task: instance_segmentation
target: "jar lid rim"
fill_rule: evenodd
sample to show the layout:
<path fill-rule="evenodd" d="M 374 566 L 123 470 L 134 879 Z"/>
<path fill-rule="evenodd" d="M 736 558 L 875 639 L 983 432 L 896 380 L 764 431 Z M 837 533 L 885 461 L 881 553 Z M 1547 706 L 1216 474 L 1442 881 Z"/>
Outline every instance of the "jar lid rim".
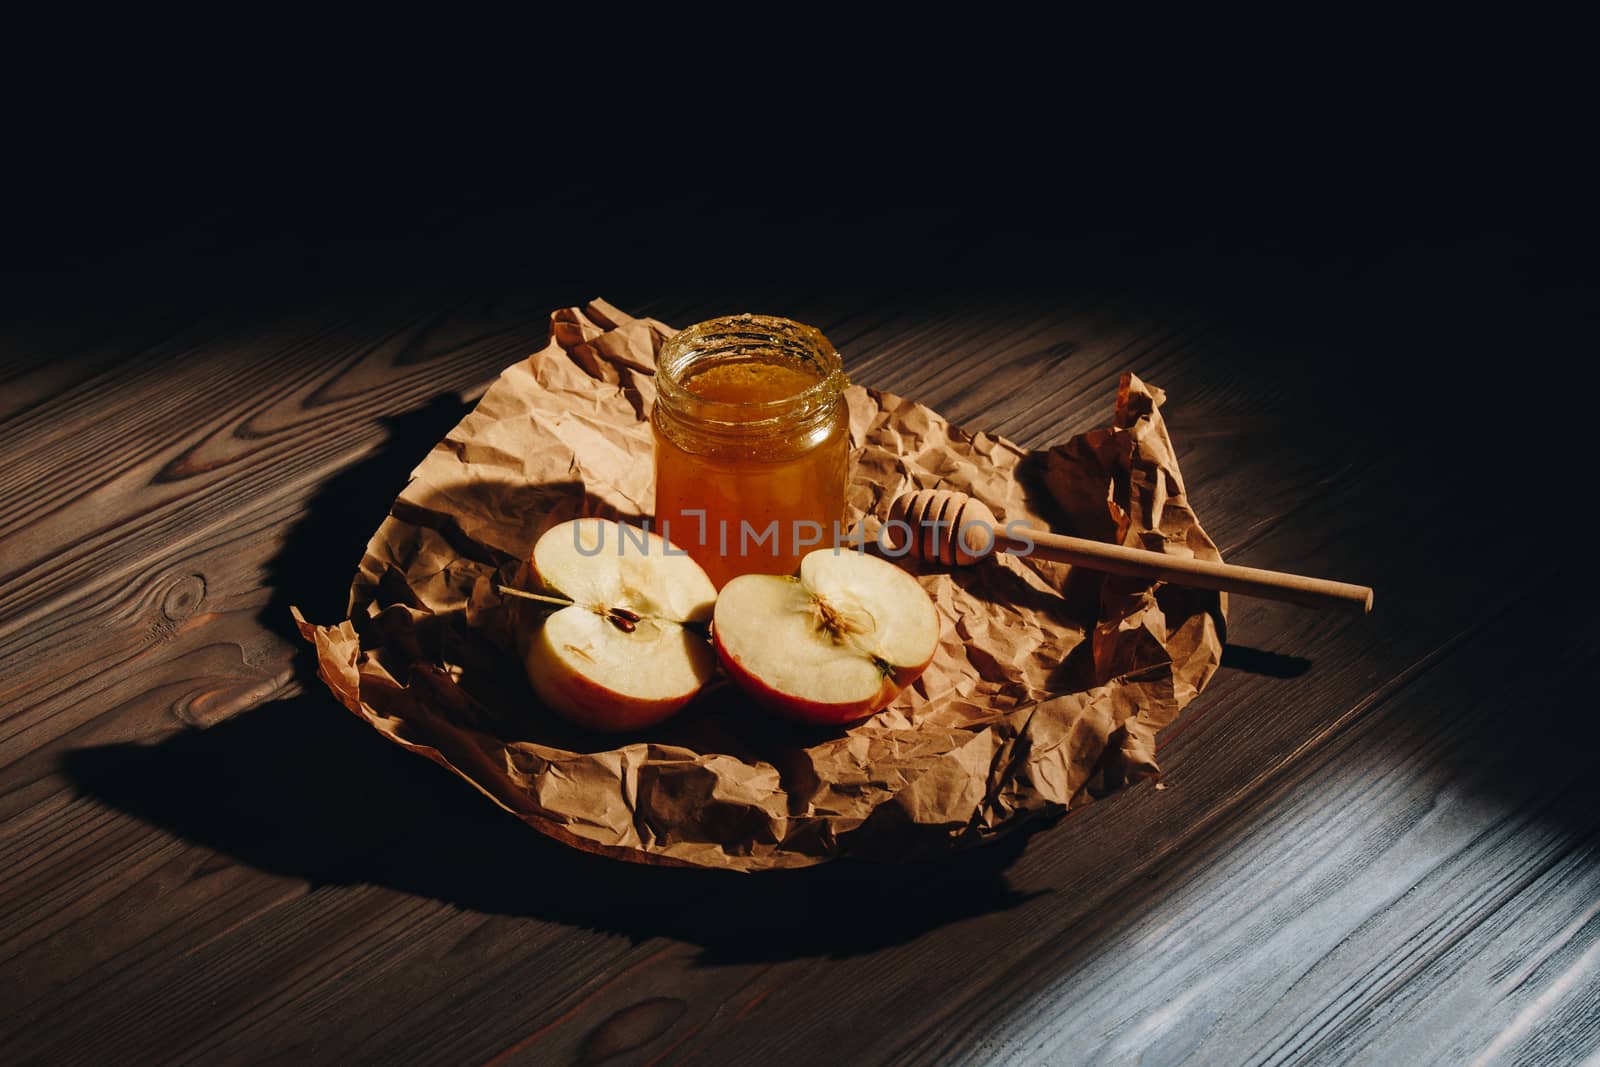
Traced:
<path fill-rule="evenodd" d="M 817 327 L 785 317 L 750 313 L 741 313 L 704 320 L 684 328 L 666 340 L 657 355 L 657 392 L 694 402 L 707 408 L 746 412 L 768 411 L 777 412 L 840 394 L 849 383 L 840 356 L 828 338 Z M 764 339 L 780 344 L 785 340 L 797 340 L 817 354 L 823 362 L 833 364 L 813 384 L 788 397 L 758 401 L 712 401 L 694 395 L 671 373 L 662 373 L 669 358 L 690 355 L 703 349 L 689 347 L 692 343 L 719 336 L 739 337 L 747 335 L 752 342 Z"/>

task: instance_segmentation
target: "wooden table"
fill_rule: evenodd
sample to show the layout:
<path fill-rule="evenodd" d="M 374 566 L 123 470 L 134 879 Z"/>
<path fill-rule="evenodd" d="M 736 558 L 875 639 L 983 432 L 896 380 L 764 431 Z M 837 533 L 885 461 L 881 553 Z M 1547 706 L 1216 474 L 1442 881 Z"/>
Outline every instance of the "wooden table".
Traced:
<path fill-rule="evenodd" d="M 1600 615 L 1561 553 L 1590 541 L 1594 467 L 1585 457 L 1584 404 L 1555 324 L 1591 292 L 1499 230 L 1275 240 L 1264 223 L 1238 244 L 1199 230 L 1165 241 L 1104 226 L 1079 242 L 1065 223 L 1048 234 L 1051 253 L 1020 254 L 1039 236 L 964 229 L 948 241 L 893 224 L 847 247 L 824 224 L 812 251 L 792 257 L 697 255 L 632 218 L 505 232 L 476 219 L 417 222 L 397 207 L 346 227 L 224 210 L 103 242 L 91 260 L 46 262 L 0 331 L 0 1058 L 8 1062 L 898 1063 L 1571 1062 L 1600 1049 L 1600 824 L 1594 695 Z M 1029 834 L 933 867 L 878 869 L 843 864 L 767 876 L 641 869 L 575 853 L 538 836 L 435 766 L 393 747 L 340 708 L 313 676 L 288 610 L 337 621 L 360 549 L 414 464 L 500 369 L 544 344 L 548 311 L 595 297 L 680 325 L 726 311 L 763 310 L 817 323 L 839 346 L 854 381 L 915 397 L 963 424 L 1037 447 L 1107 422 L 1120 371 L 1160 385 L 1195 510 L 1229 561 L 1372 584 L 1377 607 L 1363 619 L 1235 598 L 1222 671 L 1161 741 L 1164 774 Z M 1492 544 L 1527 557 L 1499 564 L 1482 555 Z"/>

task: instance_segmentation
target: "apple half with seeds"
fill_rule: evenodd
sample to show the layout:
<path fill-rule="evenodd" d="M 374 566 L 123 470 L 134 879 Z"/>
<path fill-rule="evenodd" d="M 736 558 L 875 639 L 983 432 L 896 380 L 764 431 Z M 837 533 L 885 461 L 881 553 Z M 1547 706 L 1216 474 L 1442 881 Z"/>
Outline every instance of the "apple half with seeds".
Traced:
<path fill-rule="evenodd" d="M 939 643 L 940 620 L 931 598 L 911 575 L 887 561 L 851 550 L 824 548 L 805 555 L 795 575 L 743 575 L 725 584 L 716 600 L 712 632 L 716 654 L 730 678 L 763 707 L 781 715 L 814 725 L 842 725 L 860 720 L 883 709 L 928 667 Z"/>
<path fill-rule="evenodd" d="M 541 588 L 573 602 L 552 612 L 536 627 L 524 631 L 523 652 L 528 678 L 540 698 L 555 712 L 582 726 L 605 732 L 630 731 L 658 723 L 680 710 L 716 672 L 716 657 L 704 634 L 717 592 L 702 567 L 656 534 L 602 519 L 581 518 L 555 525 L 539 538 L 532 553 L 533 578 Z"/>

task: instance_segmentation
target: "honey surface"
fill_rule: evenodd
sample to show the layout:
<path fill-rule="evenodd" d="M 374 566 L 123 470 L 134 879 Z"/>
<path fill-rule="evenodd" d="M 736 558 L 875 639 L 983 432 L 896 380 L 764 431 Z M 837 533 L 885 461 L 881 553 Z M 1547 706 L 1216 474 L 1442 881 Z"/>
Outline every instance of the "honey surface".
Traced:
<path fill-rule="evenodd" d="M 706 400 L 727 403 L 759 403 L 783 400 L 796 396 L 817 383 L 818 377 L 801 369 L 781 364 L 758 362 L 730 362 L 710 366 L 691 377 L 684 385 L 689 392 Z"/>

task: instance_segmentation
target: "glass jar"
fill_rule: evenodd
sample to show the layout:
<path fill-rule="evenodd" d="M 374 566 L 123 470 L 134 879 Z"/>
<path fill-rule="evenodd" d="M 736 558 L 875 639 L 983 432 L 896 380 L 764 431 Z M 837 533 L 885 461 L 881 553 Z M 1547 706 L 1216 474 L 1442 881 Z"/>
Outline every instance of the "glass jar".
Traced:
<path fill-rule="evenodd" d="M 833 544 L 843 517 L 850 454 L 848 410 L 842 394 L 848 383 L 838 354 L 821 331 L 781 317 L 744 314 L 707 320 L 680 331 L 665 343 L 657 358 L 657 398 L 651 414 L 655 443 L 656 531 L 698 560 L 718 588 L 737 575 L 748 573 L 786 574 L 795 570 L 806 551 Z"/>

